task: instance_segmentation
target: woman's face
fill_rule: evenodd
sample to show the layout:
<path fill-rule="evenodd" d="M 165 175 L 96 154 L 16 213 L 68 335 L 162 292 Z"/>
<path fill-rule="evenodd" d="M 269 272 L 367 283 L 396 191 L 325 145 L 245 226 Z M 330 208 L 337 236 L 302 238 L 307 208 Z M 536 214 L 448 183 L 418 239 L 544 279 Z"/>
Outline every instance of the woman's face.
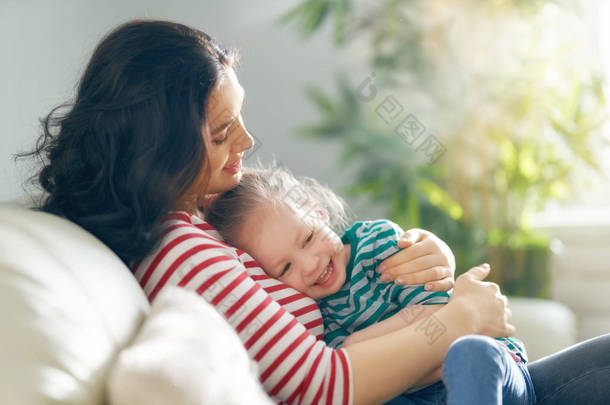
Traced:
<path fill-rule="evenodd" d="M 206 139 L 207 155 L 209 170 L 201 170 L 197 178 L 184 195 L 177 203 L 175 209 L 196 212 L 198 207 L 202 206 L 206 195 L 227 191 L 237 185 L 241 178 L 241 168 L 243 152 L 253 147 L 253 139 L 246 129 L 241 116 L 241 111 L 244 99 L 244 92 L 232 68 L 227 68 L 225 73 L 210 93 L 206 107 L 206 124 L 201 133 Z"/>
<path fill-rule="evenodd" d="M 244 92 L 232 68 L 228 68 L 224 76 L 211 92 L 206 108 L 207 124 L 208 130 L 203 132 L 208 134 L 208 152 L 210 172 L 206 194 L 210 194 L 227 191 L 237 185 L 241 178 L 241 167 L 243 152 L 253 147 L 253 139 L 245 128 L 241 114 L 244 98 Z"/>

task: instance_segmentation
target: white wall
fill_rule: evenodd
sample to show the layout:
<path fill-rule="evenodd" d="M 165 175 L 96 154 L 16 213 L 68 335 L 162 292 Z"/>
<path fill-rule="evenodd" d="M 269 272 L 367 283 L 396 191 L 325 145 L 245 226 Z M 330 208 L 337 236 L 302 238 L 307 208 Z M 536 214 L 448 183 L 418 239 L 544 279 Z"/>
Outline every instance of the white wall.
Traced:
<path fill-rule="evenodd" d="M 579 321 L 578 330 L 578 339 L 583 340 L 610 332 L 610 248 L 610 216 L 598 216 L 595 222 L 586 220 L 581 216 L 581 221 L 563 221 L 549 222 L 539 228 L 562 242 L 556 247 L 556 254 L 553 258 L 551 265 L 553 280 L 551 295 L 553 299 L 567 305 L 577 316 Z M 575 216 L 579 214 L 574 212 Z"/>
<path fill-rule="evenodd" d="M 313 84 L 331 89 L 334 82 L 333 75 L 340 70 L 342 56 L 337 54 L 329 42 L 330 35 L 319 35 L 305 41 L 299 39 L 294 28 L 275 24 L 276 18 L 298 1 L 236 1 L 186 0 L 170 2 L 161 0 L 147 1 L 84 1 L 74 0 L 52 1 L 4 1 L 0 5 L 0 47 L 2 51 L 0 100 L 0 200 L 11 199 L 21 194 L 23 180 L 33 171 L 28 163 L 14 163 L 10 155 L 31 147 L 38 135 L 38 118 L 48 113 L 51 108 L 72 96 L 78 79 L 96 43 L 113 27 L 131 18 L 157 18 L 174 20 L 199 28 L 215 37 L 224 45 L 239 48 L 241 56 L 238 77 L 247 94 L 244 110 L 244 119 L 249 129 L 262 142 L 254 157 L 259 156 L 266 161 L 274 157 L 289 167 L 297 174 L 314 176 L 337 188 L 346 182 L 349 174 L 333 175 L 338 148 L 330 143 L 303 139 L 295 136 L 296 128 L 317 118 L 317 114 L 303 92 L 304 85 Z"/>
<path fill-rule="evenodd" d="M 38 120 L 54 106 L 70 98 L 84 66 L 94 47 L 104 34 L 117 25 L 132 18 L 159 18 L 179 21 L 199 28 L 213 35 L 224 45 L 238 48 L 243 56 L 238 76 L 247 93 L 244 114 L 245 123 L 262 144 L 255 155 L 266 161 L 274 156 L 298 174 L 311 175 L 340 190 L 342 185 L 350 183 L 350 172 L 335 169 L 339 148 L 329 142 L 306 140 L 295 136 L 296 128 L 317 118 L 317 113 L 303 94 L 304 85 L 313 83 L 324 88 L 333 88 L 335 71 L 348 70 L 357 81 L 369 74 L 365 67 L 354 63 L 354 59 L 338 53 L 329 42 L 330 32 L 321 33 L 308 40 L 300 40 L 294 28 L 280 26 L 275 22 L 278 16 L 296 4 L 297 0 L 240 1 L 236 0 L 180 0 L 172 2 L 159 0 L 104 1 L 84 0 L 3 0 L 0 4 L 0 47 L 2 54 L 0 69 L 0 200 L 10 199 L 22 194 L 22 182 L 34 171 L 26 161 L 16 165 L 10 157 L 16 152 L 30 149 L 39 133 Z M 575 203 L 581 206 L 606 206 L 610 195 L 609 178 L 592 184 L 587 193 L 577 196 Z M 376 216 L 373 209 L 357 206 L 356 211 L 365 217 Z"/>

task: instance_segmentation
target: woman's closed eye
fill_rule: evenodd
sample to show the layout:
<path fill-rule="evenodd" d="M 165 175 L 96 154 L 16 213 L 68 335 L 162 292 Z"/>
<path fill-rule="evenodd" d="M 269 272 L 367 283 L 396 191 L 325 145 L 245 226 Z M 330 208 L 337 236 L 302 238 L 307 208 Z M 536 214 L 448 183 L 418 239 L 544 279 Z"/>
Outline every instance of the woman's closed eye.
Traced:
<path fill-rule="evenodd" d="M 213 142 L 216 145 L 220 145 L 224 143 L 228 138 L 228 134 L 226 134 L 226 135 L 220 138 L 214 139 Z"/>
<path fill-rule="evenodd" d="M 227 140 L 235 128 L 237 123 L 242 123 L 241 115 L 236 118 L 232 120 L 230 124 L 223 130 L 220 133 L 218 137 L 212 140 L 212 142 L 216 145 L 220 145 L 227 141 Z"/>
<path fill-rule="evenodd" d="M 212 142 L 216 145 L 220 145 L 226 142 L 230 135 L 231 129 L 234 125 L 230 125 L 220 133 L 220 136 L 212 140 Z"/>

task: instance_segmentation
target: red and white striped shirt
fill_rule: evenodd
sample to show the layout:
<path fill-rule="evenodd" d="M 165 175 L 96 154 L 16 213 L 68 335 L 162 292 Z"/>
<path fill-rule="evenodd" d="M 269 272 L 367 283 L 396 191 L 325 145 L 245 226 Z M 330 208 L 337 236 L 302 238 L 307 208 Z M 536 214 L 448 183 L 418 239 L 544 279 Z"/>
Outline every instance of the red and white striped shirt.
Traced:
<path fill-rule="evenodd" d="M 197 292 L 220 312 L 235 329 L 251 357 L 258 364 L 259 378 L 267 392 L 274 399 L 290 404 L 351 404 L 353 395 L 351 367 L 345 350 L 334 350 L 326 346 L 322 339 L 323 323 L 317 304 L 310 298 L 266 275 L 257 263 L 248 254 L 222 242 L 220 236 L 209 224 L 197 217 L 184 212 L 173 212 L 166 219 L 164 236 L 158 248 L 144 260 L 134 266 L 133 271 L 151 303 L 163 288 L 170 285 L 183 287 Z"/>

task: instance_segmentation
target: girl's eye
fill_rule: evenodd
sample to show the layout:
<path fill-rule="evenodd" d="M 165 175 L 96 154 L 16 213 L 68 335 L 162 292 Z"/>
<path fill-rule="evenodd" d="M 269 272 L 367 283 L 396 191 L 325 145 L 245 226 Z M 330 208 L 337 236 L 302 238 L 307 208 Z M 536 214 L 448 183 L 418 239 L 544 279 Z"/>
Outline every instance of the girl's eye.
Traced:
<path fill-rule="evenodd" d="M 284 267 L 279 276 L 280 277 L 281 277 L 289 270 L 291 263 L 287 263 Z"/>
<path fill-rule="evenodd" d="M 304 246 L 311 241 L 314 235 L 314 230 L 312 230 L 309 235 L 306 239 L 304 245 Z"/>

